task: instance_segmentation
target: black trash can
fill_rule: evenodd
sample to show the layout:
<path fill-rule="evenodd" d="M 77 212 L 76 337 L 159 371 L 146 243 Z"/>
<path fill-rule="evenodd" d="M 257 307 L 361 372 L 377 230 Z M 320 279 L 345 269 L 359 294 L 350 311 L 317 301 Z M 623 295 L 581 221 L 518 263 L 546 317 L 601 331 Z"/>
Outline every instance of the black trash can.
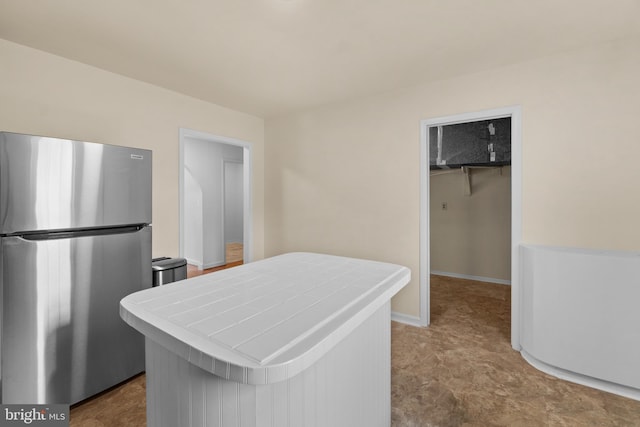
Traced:
<path fill-rule="evenodd" d="M 186 259 L 182 258 L 175 258 L 164 257 L 160 258 L 156 258 L 152 260 L 153 282 L 154 287 L 177 281 L 182 280 L 187 278 L 187 266 Z"/>

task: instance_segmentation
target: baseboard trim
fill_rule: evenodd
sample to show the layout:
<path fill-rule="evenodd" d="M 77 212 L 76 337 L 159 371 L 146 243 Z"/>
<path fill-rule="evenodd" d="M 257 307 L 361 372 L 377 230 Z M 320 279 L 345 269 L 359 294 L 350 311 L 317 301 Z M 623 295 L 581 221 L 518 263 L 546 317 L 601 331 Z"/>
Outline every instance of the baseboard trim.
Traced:
<path fill-rule="evenodd" d="M 393 311 L 391 313 L 391 320 L 394 321 L 412 326 L 421 327 L 426 326 L 419 317 L 413 316 Z"/>
<path fill-rule="evenodd" d="M 512 285 L 510 280 L 491 278 L 480 276 L 468 275 L 456 273 L 446 272 L 434 270 L 431 270 L 431 274 L 449 277 L 458 278 L 491 283 L 506 285 Z"/>
<path fill-rule="evenodd" d="M 202 266 L 204 270 L 211 268 L 218 267 L 224 265 L 225 265 L 225 260 L 220 260 L 222 261 L 215 261 L 211 263 L 208 263 Z"/>
<path fill-rule="evenodd" d="M 200 270 L 202 270 L 202 262 L 198 260 L 194 260 L 189 258 L 185 258 L 187 264 L 195 266 Z"/>

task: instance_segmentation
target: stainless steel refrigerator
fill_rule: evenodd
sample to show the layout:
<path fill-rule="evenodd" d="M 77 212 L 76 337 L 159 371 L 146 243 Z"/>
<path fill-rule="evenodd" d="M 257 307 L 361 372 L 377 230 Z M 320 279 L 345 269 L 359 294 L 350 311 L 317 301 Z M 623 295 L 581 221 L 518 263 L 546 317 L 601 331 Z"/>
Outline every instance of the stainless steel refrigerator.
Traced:
<path fill-rule="evenodd" d="M 146 150 L 60 139 L 0 132 L 0 335 L 0 360 L 1 402 L 26 404 L 55 403 L 75 403 L 110 387 L 144 370 L 144 338 L 119 318 L 119 302 L 125 295 L 152 286 L 151 251 L 151 152 Z"/>

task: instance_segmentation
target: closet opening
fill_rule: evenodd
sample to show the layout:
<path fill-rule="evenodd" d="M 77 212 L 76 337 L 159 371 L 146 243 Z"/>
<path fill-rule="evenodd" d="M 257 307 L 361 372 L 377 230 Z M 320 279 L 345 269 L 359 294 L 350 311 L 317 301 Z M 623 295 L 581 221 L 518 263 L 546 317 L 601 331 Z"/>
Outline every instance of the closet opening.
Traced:
<path fill-rule="evenodd" d="M 521 168 L 520 107 L 507 108 L 422 120 L 421 149 L 421 191 L 420 320 L 423 325 L 428 325 L 433 317 L 442 314 L 444 301 L 453 296 L 447 293 L 452 289 L 473 289 L 487 294 L 487 298 L 509 298 L 509 289 L 503 287 L 511 285 L 511 346 L 519 350 L 518 317 L 518 249 L 521 233 Z M 432 301 L 432 291 L 438 291 L 439 299 Z M 482 289 L 482 282 L 488 285 Z"/>

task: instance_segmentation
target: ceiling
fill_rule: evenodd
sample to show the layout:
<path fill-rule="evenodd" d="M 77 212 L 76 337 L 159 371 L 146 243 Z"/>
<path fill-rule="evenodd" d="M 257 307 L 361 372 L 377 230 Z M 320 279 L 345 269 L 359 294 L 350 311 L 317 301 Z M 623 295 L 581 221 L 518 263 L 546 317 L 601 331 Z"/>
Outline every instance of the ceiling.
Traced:
<path fill-rule="evenodd" d="M 0 0 L 0 38 L 35 48 L 260 117 L 270 117 L 322 105 L 540 57 L 598 42 L 640 35 L 640 0 L 107 0 Z"/>

